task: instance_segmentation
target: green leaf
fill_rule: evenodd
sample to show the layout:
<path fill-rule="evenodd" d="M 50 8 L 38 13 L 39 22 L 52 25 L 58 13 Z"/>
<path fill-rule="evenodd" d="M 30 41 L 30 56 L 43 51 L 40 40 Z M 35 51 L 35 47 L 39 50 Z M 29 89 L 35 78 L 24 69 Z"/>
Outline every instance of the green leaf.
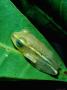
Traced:
<path fill-rule="evenodd" d="M 47 80 L 58 80 L 67 81 L 67 76 L 64 75 L 64 70 L 65 72 L 66 68 L 63 62 L 61 61 L 63 60 L 59 57 L 55 51 L 50 45 L 44 36 L 41 35 L 38 31 L 25 16 L 22 14 L 21 13 L 14 5 L 11 1 L 7 0 L 3 1 L 5 0 L 0 0 L 0 77 L 8 77 L 15 78 L 28 79 L 32 79 Z M 23 55 L 19 54 L 21 53 L 17 51 L 14 47 L 11 41 L 11 36 L 13 32 L 22 30 L 23 28 L 27 28 L 27 29 L 31 30 L 32 33 L 41 41 L 46 44 L 46 48 L 47 47 L 53 52 L 55 57 L 56 57 L 57 61 L 57 62 L 61 64 L 61 68 L 59 76 L 58 74 L 58 79 L 56 79 L 56 78 L 49 75 L 45 73 L 40 72 L 40 71 L 35 68 L 28 62 L 26 60 Z"/>

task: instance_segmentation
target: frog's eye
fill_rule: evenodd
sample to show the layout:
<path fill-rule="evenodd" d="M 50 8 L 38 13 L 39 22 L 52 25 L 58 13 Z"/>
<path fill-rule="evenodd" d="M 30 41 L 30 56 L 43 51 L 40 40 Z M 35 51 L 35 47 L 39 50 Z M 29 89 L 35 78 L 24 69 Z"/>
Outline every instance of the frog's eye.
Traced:
<path fill-rule="evenodd" d="M 16 40 L 16 46 L 19 47 L 23 47 L 24 45 L 23 44 L 20 40 Z"/>

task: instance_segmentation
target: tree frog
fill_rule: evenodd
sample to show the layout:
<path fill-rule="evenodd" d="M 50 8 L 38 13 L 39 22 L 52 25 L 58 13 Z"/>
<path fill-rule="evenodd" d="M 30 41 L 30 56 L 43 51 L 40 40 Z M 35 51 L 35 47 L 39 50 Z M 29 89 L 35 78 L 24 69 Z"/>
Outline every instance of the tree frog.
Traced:
<path fill-rule="evenodd" d="M 18 50 L 18 51 L 22 52 L 20 53 L 22 54 L 28 59 L 29 59 L 30 62 L 38 69 L 43 72 L 53 75 L 57 75 L 58 73 L 59 67 L 58 63 L 54 60 L 53 56 L 53 52 L 49 49 L 48 49 L 44 43 L 42 42 L 29 31 L 26 29 L 21 30 L 23 31 L 18 32 L 14 32 L 11 37 L 13 43 Z"/>

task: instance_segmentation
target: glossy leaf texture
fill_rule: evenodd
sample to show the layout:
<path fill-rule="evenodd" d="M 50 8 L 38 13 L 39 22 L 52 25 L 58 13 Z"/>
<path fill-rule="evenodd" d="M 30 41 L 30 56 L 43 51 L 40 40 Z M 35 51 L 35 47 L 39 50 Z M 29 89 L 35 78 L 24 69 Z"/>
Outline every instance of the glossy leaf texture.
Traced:
<path fill-rule="evenodd" d="M 64 70 L 65 72 L 67 69 L 62 61 L 62 60 L 57 54 L 55 51 L 50 45 L 44 36 L 39 33 L 39 32 L 31 23 L 24 15 L 20 12 L 10 0 L 0 0 L 0 77 L 7 77 L 14 78 L 27 79 L 31 79 L 46 80 L 58 80 L 67 81 L 67 75 L 64 74 Z M 58 76 L 58 78 L 56 78 L 45 73 L 43 73 L 36 69 L 28 62 L 26 60 L 23 55 L 19 54 L 21 53 L 17 51 L 13 45 L 13 43 L 11 41 L 11 34 L 16 31 L 19 31 L 24 28 L 27 28 L 29 30 L 40 40 L 44 43 L 45 43 L 48 48 L 54 53 L 54 57 L 56 57 L 57 62 L 61 64 L 61 68 L 60 72 Z"/>

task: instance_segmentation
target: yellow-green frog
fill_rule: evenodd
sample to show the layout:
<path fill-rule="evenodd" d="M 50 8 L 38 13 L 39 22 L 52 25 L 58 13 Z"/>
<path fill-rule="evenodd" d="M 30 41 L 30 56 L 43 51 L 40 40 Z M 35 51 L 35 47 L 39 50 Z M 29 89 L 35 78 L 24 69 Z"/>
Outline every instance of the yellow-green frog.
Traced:
<path fill-rule="evenodd" d="M 15 46 L 31 63 L 33 63 L 34 66 L 41 71 L 42 71 L 49 74 L 53 75 L 57 75 L 58 74 L 59 66 L 53 58 L 53 52 L 49 49 L 46 47 L 46 45 L 36 38 L 31 32 L 26 29 L 23 30 L 19 32 L 14 32 L 11 37 L 12 40 Z"/>

